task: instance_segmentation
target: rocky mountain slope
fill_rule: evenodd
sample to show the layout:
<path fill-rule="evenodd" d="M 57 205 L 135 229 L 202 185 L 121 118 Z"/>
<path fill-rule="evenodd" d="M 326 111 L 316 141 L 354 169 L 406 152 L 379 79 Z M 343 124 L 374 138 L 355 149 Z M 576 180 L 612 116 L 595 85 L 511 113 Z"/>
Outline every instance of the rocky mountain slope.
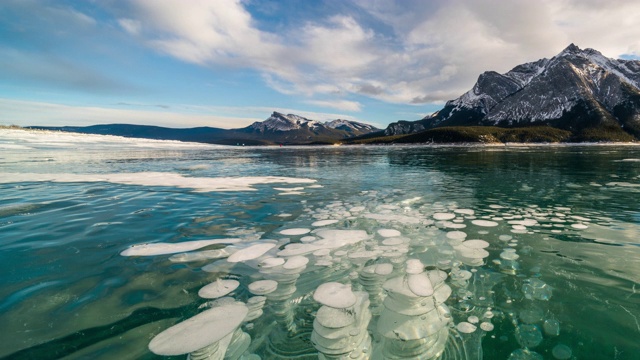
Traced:
<path fill-rule="evenodd" d="M 261 122 L 256 122 L 246 128 L 228 129 L 202 127 L 181 129 L 142 125 L 120 124 L 95 125 L 84 127 L 31 127 L 34 128 L 74 132 L 154 139 L 189 141 L 219 144 L 242 145 L 293 144 L 331 143 L 345 139 L 380 130 L 367 124 L 341 119 L 325 122 L 316 121 L 292 114 L 285 115 L 275 111 L 269 118 Z"/>
<path fill-rule="evenodd" d="M 508 127 L 538 126 L 545 125 L 570 131 L 574 141 L 613 140 L 627 140 L 640 139 L 640 61 L 610 59 L 593 49 L 581 49 L 572 44 L 556 56 L 517 66 L 505 74 L 489 71 L 481 74 L 473 88 L 458 98 L 447 102 L 443 109 L 432 115 L 414 122 L 398 122 L 390 124 L 385 130 L 385 135 L 395 135 L 413 133 L 437 127 L 490 125 Z"/>

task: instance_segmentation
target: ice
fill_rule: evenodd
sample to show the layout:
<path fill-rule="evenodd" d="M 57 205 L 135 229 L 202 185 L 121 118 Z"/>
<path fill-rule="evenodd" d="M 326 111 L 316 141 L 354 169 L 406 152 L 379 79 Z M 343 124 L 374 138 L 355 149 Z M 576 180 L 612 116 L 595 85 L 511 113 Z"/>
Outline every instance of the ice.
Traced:
<path fill-rule="evenodd" d="M 451 220 L 455 218 L 456 216 L 455 214 L 449 213 L 434 213 L 432 217 L 436 220 L 442 221 L 443 220 Z"/>
<path fill-rule="evenodd" d="M 530 324 L 519 324 L 516 329 L 516 338 L 520 345 L 526 348 L 533 348 L 537 346 L 542 342 L 543 338 L 540 329 L 536 325 Z"/>
<path fill-rule="evenodd" d="M 320 227 L 334 224 L 339 222 L 339 220 L 334 220 L 328 219 L 330 220 L 323 220 L 317 221 L 311 224 L 312 226 L 316 227 Z"/>
<path fill-rule="evenodd" d="M 459 214 L 468 215 L 474 215 L 475 213 L 475 211 L 471 209 L 455 209 L 454 212 Z"/>
<path fill-rule="evenodd" d="M 276 246 L 276 243 L 262 243 L 260 244 L 255 244 L 243 249 L 239 250 L 230 256 L 227 260 L 232 263 L 248 261 L 249 260 L 255 259 L 263 255 Z"/>
<path fill-rule="evenodd" d="M 499 225 L 498 223 L 493 221 L 476 219 L 477 220 L 472 220 L 472 224 L 483 227 L 494 227 Z"/>
<path fill-rule="evenodd" d="M 241 324 L 248 312 L 247 308 L 244 304 L 235 302 L 230 304 L 213 308 L 202 312 L 182 322 L 167 329 L 154 337 L 149 344 L 149 349 L 157 355 L 170 356 L 186 354 L 202 349 L 221 340 L 226 336 L 230 334 Z"/>
<path fill-rule="evenodd" d="M 407 261 L 406 266 L 406 272 L 409 274 L 419 274 L 423 272 L 425 268 L 424 264 L 419 260 L 417 259 L 411 259 Z"/>
<path fill-rule="evenodd" d="M 558 344 L 552 349 L 552 353 L 553 357 L 559 360 L 563 360 L 570 359 L 572 355 L 572 350 L 567 346 L 563 344 Z"/>
<path fill-rule="evenodd" d="M 380 236 L 388 238 L 391 237 L 396 237 L 401 236 L 401 232 L 397 230 L 393 229 L 380 229 L 376 231 Z"/>
<path fill-rule="evenodd" d="M 236 280 L 228 279 L 217 279 L 216 281 L 205 286 L 199 290 L 198 295 L 203 298 L 209 299 L 213 299 L 222 297 L 227 295 L 232 292 L 238 287 L 240 283 Z"/>
<path fill-rule="evenodd" d="M 228 247 L 223 249 L 200 251 L 194 252 L 182 253 L 173 255 L 168 259 L 172 262 L 180 263 L 206 260 L 224 258 L 229 256 L 234 253 L 238 249 Z"/>
<path fill-rule="evenodd" d="M 146 243 L 133 245 L 119 254 L 123 256 L 152 256 L 178 253 L 192 251 L 208 246 L 218 244 L 232 244 L 240 242 L 240 239 L 217 239 L 215 240 L 205 240 L 189 241 L 177 243 L 165 243 L 161 242 L 157 243 Z"/>
<path fill-rule="evenodd" d="M 581 230 L 583 229 L 587 229 L 588 227 L 587 225 L 578 223 L 576 223 L 571 225 L 572 228 Z"/>
<path fill-rule="evenodd" d="M 494 329 L 494 325 L 492 323 L 488 322 L 483 322 L 480 324 L 480 328 L 483 330 L 488 332 L 493 330 Z"/>
<path fill-rule="evenodd" d="M 324 305 L 338 309 L 343 309 L 354 305 L 357 301 L 356 297 L 351 289 L 351 284 L 347 285 L 335 282 L 329 282 L 321 285 L 316 289 L 313 295 L 314 300 Z"/>
<path fill-rule="evenodd" d="M 289 235 L 294 236 L 303 235 L 309 233 L 311 230 L 307 228 L 293 228 L 289 229 L 281 230 L 279 233 L 283 235 Z"/>
<path fill-rule="evenodd" d="M 433 295 L 434 291 L 432 283 L 427 274 L 423 272 L 418 274 L 409 274 L 407 277 L 407 283 L 410 290 L 416 295 L 425 297 Z"/>
<path fill-rule="evenodd" d="M 289 270 L 298 269 L 306 265 L 309 261 L 310 260 L 306 257 L 302 256 L 295 256 L 291 257 L 282 265 L 283 269 Z"/>
<path fill-rule="evenodd" d="M 260 262 L 259 267 L 264 268 L 270 268 L 282 265 L 284 264 L 286 260 L 282 258 L 276 257 L 270 257 L 272 258 L 267 258 Z"/>
<path fill-rule="evenodd" d="M 83 174 L 61 173 L 57 174 L 13 173 L 0 173 L 0 183 L 31 182 L 63 182 L 67 183 L 74 182 L 107 182 L 127 185 L 150 186 L 170 186 L 195 190 L 201 192 L 255 191 L 254 185 L 281 183 L 312 183 L 316 181 L 312 179 L 267 176 L 263 177 L 221 177 L 217 178 L 197 177 L 186 177 L 178 173 L 166 172 L 148 172 L 128 173 L 100 174 Z"/>
<path fill-rule="evenodd" d="M 477 327 L 474 325 L 468 322 L 461 322 L 457 324 L 456 327 L 461 333 L 472 333 L 476 331 Z"/>
<path fill-rule="evenodd" d="M 278 285 L 277 281 L 271 280 L 259 280 L 249 284 L 248 288 L 251 293 L 255 295 L 264 295 L 269 294 L 276 290 Z"/>

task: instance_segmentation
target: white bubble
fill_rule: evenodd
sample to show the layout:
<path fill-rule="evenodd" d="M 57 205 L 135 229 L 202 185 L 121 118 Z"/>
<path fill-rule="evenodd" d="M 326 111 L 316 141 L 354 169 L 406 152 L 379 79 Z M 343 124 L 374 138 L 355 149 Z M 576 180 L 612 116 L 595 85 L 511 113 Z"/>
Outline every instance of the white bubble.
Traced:
<path fill-rule="evenodd" d="M 494 227 L 500 225 L 496 222 L 487 220 L 481 220 L 477 219 L 479 220 L 472 220 L 472 224 L 483 227 Z"/>
<path fill-rule="evenodd" d="M 461 322 L 457 324 L 456 327 L 461 333 L 472 333 L 476 331 L 477 327 L 474 325 L 468 322 Z"/>

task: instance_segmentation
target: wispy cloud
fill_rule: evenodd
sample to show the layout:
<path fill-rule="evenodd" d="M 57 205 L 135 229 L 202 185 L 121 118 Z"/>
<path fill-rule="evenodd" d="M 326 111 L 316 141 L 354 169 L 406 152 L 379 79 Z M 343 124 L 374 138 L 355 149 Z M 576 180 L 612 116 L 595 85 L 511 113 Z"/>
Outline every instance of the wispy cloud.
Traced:
<path fill-rule="evenodd" d="M 244 67 L 259 71 L 268 85 L 285 94 L 304 94 L 320 105 L 313 97 L 330 95 L 339 99 L 356 94 L 394 103 L 415 104 L 444 101 L 457 96 L 470 88 L 479 74 L 486 70 L 506 71 L 520 63 L 554 55 L 572 41 L 583 47 L 596 47 L 610 57 L 624 54 L 637 55 L 640 48 L 640 3 L 629 0 L 611 2 L 567 0 L 528 2 L 524 1 L 508 2 L 494 0 L 424 1 L 406 0 L 378 2 L 353 0 L 360 12 L 385 26 L 381 27 L 369 26 L 357 13 L 323 14 L 306 20 L 303 26 L 279 28 L 277 33 L 260 27 L 258 18 L 253 17 L 240 0 L 220 0 L 215 2 L 134 0 L 132 16 L 140 26 L 155 30 L 146 39 L 148 45 L 185 61 L 212 66 Z M 343 101 L 341 110 L 356 111 L 352 101 Z M 340 102 L 327 102 L 323 105 L 334 105 Z"/>
<path fill-rule="evenodd" d="M 333 108 L 339 110 L 353 112 L 358 112 L 362 110 L 362 105 L 358 102 L 354 101 L 342 100 L 331 101 L 319 100 L 310 100 L 305 103 L 318 106 L 329 108 Z"/>

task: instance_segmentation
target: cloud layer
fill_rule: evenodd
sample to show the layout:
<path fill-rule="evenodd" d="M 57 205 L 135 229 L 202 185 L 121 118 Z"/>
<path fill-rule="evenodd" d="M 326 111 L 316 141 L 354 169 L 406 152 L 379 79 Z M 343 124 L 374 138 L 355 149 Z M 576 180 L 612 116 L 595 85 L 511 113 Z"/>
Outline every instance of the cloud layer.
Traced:
<path fill-rule="evenodd" d="M 332 11 L 316 14 L 292 14 L 273 4 L 272 12 L 283 11 L 283 16 L 302 16 L 303 20 L 284 22 L 275 28 L 268 28 L 258 14 L 249 13 L 245 2 L 239 0 L 193 1 L 168 0 L 160 2 L 152 0 L 133 0 L 127 17 L 121 17 L 118 22 L 123 29 L 156 50 L 187 62 L 216 67 L 245 68 L 259 72 L 266 84 L 282 93 L 308 96 L 310 104 L 355 112 L 361 110 L 361 104 L 346 98 L 358 95 L 393 103 L 410 104 L 438 103 L 458 96 L 471 87 L 480 73 L 487 70 L 505 72 L 517 64 L 555 55 L 572 41 L 581 47 L 593 47 L 612 57 L 640 54 L 640 3 L 636 1 L 566 0 L 520 1 L 476 0 L 425 1 L 410 0 L 384 1 L 356 0 L 340 12 Z"/>

